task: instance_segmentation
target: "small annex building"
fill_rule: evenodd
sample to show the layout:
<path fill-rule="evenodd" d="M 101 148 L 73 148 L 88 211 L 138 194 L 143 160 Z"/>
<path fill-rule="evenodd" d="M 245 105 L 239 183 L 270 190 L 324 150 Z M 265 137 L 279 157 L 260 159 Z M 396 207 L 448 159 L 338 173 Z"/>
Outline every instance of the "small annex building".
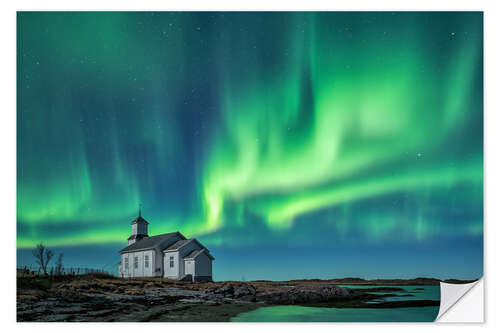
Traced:
<path fill-rule="evenodd" d="M 118 273 L 120 277 L 128 278 L 131 277 L 161 277 L 179 280 L 202 281 L 212 281 L 212 261 L 215 260 L 207 248 L 194 238 L 188 239 L 178 232 L 167 233 L 154 236 L 148 236 L 148 222 L 141 216 L 141 212 L 139 209 L 139 216 L 131 222 L 132 228 L 132 234 L 128 239 L 128 246 L 119 251 L 121 256 L 121 260 L 118 265 Z"/>

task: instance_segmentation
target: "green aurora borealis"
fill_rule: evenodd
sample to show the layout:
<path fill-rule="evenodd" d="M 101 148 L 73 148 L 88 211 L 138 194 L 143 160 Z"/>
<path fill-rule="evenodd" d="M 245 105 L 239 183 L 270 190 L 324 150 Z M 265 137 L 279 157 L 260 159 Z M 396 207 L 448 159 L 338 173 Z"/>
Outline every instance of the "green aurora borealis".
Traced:
<path fill-rule="evenodd" d="M 473 254 L 464 262 L 482 262 L 483 208 L 483 40 L 482 13 L 395 13 L 375 12 L 353 13 L 182 13 L 18 13 L 18 101 L 17 248 L 29 248 L 40 241 L 55 247 L 115 244 L 117 249 L 125 243 L 140 202 L 152 235 L 178 230 L 215 248 L 215 257 L 225 249 L 300 248 L 307 252 L 312 244 L 326 253 L 339 246 L 366 247 L 375 251 L 393 246 L 415 251 L 416 273 L 425 271 L 426 257 L 418 260 L 420 247 L 441 249 L 452 256 L 458 246 Z M 467 275 L 453 265 L 435 274 Z M 470 274 L 482 276 L 482 263 Z M 371 257 L 358 256 L 359 265 Z M 384 260 L 391 261 L 391 255 L 384 251 Z M 462 263 L 459 255 L 450 261 Z M 220 259 L 216 264 L 231 266 Z"/>

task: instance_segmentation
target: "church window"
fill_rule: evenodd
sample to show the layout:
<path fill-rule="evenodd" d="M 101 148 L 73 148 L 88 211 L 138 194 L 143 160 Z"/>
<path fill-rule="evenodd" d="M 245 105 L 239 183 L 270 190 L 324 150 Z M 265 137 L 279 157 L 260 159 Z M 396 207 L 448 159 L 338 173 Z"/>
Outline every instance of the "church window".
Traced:
<path fill-rule="evenodd" d="M 128 271 L 129 267 L 129 262 L 128 257 L 125 257 L 124 259 L 125 269 L 127 269 Z"/>
<path fill-rule="evenodd" d="M 170 267 L 173 268 L 174 266 L 174 257 L 172 256 L 171 255 L 169 261 L 170 259 Z"/>
<path fill-rule="evenodd" d="M 147 255 L 146 254 L 144 258 L 145 262 L 144 264 L 145 268 L 147 268 L 149 267 L 149 256 Z"/>
<path fill-rule="evenodd" d="M 138 259 L 139 259 L 136 255 L 134 258 L 134 269 L 137 269 L 138 267 Z"/>

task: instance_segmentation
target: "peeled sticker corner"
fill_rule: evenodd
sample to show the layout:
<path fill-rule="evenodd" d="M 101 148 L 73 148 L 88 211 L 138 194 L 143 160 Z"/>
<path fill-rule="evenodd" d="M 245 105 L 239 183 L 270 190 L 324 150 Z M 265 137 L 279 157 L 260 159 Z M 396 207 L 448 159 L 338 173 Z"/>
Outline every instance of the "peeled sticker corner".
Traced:
<path fill-rule="evenodd" d="M 471 283 L 463 284 L 458 284 L 440 283 L 441 301 L 439 312 L 435 320 L 437 322 L 471 322 L 480 323 L 484 322 L 484 283 L 483 278 L 479 280 Z"/>

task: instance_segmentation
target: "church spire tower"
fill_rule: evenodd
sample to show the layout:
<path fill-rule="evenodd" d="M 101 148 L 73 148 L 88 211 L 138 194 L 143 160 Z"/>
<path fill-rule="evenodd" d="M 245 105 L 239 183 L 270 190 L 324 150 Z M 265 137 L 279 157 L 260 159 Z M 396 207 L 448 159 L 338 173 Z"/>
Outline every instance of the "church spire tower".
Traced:
<path fill-rule="evenodd" d="M 131 222 L 132 228 L 132 234 L 128 239 L 128 245 L 130 245 L 136 242 L 145 237 L 148 237 L 148 225 L 149 223 L 142 217 L 141 212 L 141 206 L 143 205 L 139 205 L 139 213 L 138 217 Z"/>

